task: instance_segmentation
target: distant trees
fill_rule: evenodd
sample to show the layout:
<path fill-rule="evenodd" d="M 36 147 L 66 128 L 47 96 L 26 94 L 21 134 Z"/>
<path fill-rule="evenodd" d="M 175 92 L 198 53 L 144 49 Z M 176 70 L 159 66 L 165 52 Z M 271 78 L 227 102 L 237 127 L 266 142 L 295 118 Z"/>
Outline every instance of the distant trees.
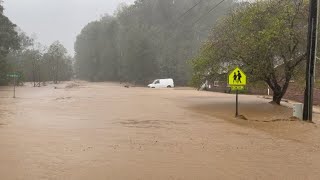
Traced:
<path fill-rule="evenodd" d="M 212 14 L 207 14 L 210 8 L 217 4 L 220 0 L 204 0 L 197 6 L 186 13 L 184 13 L 198 2 L 191 0 L 136 0 L 134 4 L 129 6 L 123 4 L 113 16 L 105 16 L 98 21 L 92 22 L 87 25 L 78 36 L 75 45 L 75 67 L 77 76 L 82 79 L 93 81 L 128 81 L 138 83 L 145 83 L 156 78 L 165 78 L 169 77 L 174 78 L 177 84 L 187 84 L 191 76 L 191 67 L 188 60 L 196 54 L 202 40 L 206 39 L 209 32 L 219 17 L 223 16 L 229 8 L 235 4 L 232 0 L 227 0 Z M 203 14 L 207 15 L 197 23 L 194 22 Z"/>
<path fill-rule="evenodd" d="M 10 51 L 12 49 L 18 49 L 19 47 L 19 40 L 18 33 L 15 31 L 16 25 L 11 22 L 7 17 L 3 15 L 3 8 L 0 1 L 0 21 L 1 25 L 0 32 L 0 58 L 4 58 Z"/>
<path fill-rule="evenodd" d="M 56 41 L 47 49 L 43 47 L 39 44 L 35 43 L 34 40 L 26 36 L 24 33 L 20 32 L 19 35 L 20 43 L 20 47 L 18 50 L 10 51 L 5 60 L 8 67 L 7 73 L 10 72 L 10 73 L 15 72 L 21 75 L 19 81 L 23 81 L 32 82 L 34 86 L 41 86 L 41 83 L 48 81 L 55 83 L 62 81 L 70 80 L 73 75 L 72 58 L 67 55 L 67 51 L 60 42 Z"/>
<path fill-rule="evenodd" d="M 70 80 L 70 79 L 72 75 L 72 68 L 71 57 L 68 57 L 66 48 L 58 41 L 57 41 L 50 45 L 50 46 L 48 50 L 44 55 L 44 60 L 47 65 L 48 65 L 49 69 L 48 71 L 49 75 L 54 83 L 56 84 L 60 81 L 65 80 Z"/>
<path fill-rule="evenodd" d="M 15 72 L 21 75 L 18 81 L 32 81 L 34 86 L 40 86 L 40 82 L 51 81 L 58 83 L 59 81 L 70 80 L 73 74 L 72 61 L 72 57 L 67 55 L 67 50 L 58 41 L 53 43 L 48 50 L 42 48 L 42 46 L 35 43 L 35 40 L 29 37 L 15 26 L 7 17 L 3 15 L 3 7 L 0 0 L 0 85 L 5 85 L 11 80 L 7 78 L 7 74 Z"/>
<path fill-rule="evenodd" d="M 0 2 L 0 84 L 5 84 L 6 82 L 6 74 L 9 68 L 8 64 L 5 58 L 9 53 L 10 51 L 19 49 L 19 44 L 20 46 L 18 34 L 15 30 L 16 26 L 16 25 L 11 22 L 3 13 L 3 7 L 1 4 L 1 0 Z"/>
<path fill-rule="evenodd" d="M 194 74 L 193 78 L 195 82 L 203 81 L 204 79 L 216 76 L 221 70 L 225 72 L 236 66 L 242 66 L 250 77 L 250 81 L 260 80 L 266 82 L 273 91 L 273 102 L 280 104 L 282 98 L 286 92 L 290 81 L 296 71 L 299 64 L 306 59 L 306 47 L 308 7 L 304 0 L 298 0 L 294 1 L 290 0 L 268 0 L 242 4 L 219 23 L 214 30 L 208 41 L 204 45 L 198 57 L 193 60 Z"/>
<path fill-rule="evenodd" d="M 42 53 L 38 50 L 32 49 L 28 50 L 30 49 L 26 50 L 25 50 L 22 55 L 23 61 L 21 61 L 22 67 L 19 68 L 19 69 L 22 73 L 24 75 L 24 79 L 27 80 L 31 81 L 32 80 L 34 87 L 36 86 L 40 86 L 41 80 L 41 69 Z"/>

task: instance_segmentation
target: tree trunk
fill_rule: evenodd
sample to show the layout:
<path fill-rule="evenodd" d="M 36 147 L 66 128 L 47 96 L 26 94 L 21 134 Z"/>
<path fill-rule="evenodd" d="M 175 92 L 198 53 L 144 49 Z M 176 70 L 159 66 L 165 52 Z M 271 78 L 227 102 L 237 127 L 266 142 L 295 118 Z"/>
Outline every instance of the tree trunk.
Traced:
<path fill-rule="evenodd" d="M 279 105 L 280 105 L 282 99 L 286 92 L 288 88 L 291 77 L 292 76 L 287 75 L 285 82 L 282 88 L 281 86 L 280 86 L 277 81 L 271 80 L 272 79 L 267 79 L 266 82 L 272 90 L 273 92 L 273 102 Z"/>
<path fill-rule="evenodd" d="M 273 102 L 279 105 L 280 105 L 281 101 L 283 97 L 283 94 L 285 94 L 281 91 L 274 91 L 273 94 Z"/>

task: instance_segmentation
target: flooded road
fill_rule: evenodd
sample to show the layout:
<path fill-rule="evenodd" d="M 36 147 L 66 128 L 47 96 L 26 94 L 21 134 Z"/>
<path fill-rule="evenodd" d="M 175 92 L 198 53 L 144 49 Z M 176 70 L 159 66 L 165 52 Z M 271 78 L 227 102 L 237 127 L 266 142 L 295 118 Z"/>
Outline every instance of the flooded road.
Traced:
<path fill-rule="evenodd" d="M 240 111 L 248 117 L 249 121 L 237 120 L 233 119 L 234 112 L 233 103 L 234 95 L 203 92 L 185 89 L 168 89 L 160 90 L 141 88 L 125 88 L 119 85 L 110 83 L 93 83 L 79 82 L 58 85 L 55 89 L 52 85 L 39 88 L 33 88 L 28 86 L 17 88 L 17 99 L 10 98 L 11 92 L 4 88 L 0 92 L 0 168 L 1 180 L 22 179 L 32 180 L 39 179 L 73 179 L 77 180 L 134 179 L 140 180 L 165 179 L 320 179 L 320 132 L 317 119 L 315 124 L 285 121 L 267 122 L 258 122 L 249 120 L 279 120 L 288 118 L 291 114 L 291 110 L 287 108 L 276 108 L 265 100 L 254 96 L 240 96 L 241 105 Z"/>

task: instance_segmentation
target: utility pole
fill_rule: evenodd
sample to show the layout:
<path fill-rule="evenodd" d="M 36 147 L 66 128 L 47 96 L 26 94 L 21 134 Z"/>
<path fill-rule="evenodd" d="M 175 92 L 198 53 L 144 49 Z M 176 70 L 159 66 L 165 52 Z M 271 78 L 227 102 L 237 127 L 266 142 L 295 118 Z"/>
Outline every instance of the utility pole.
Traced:
<path fill-rule="evenodd" d="M 306 74 L 306 86 L 304 100 L 303 120 L 308 121 L 312 121 L 313 113 L 313 92 L 314 84 L 315 76 L 314 78 L 315 72 L 315 65 L 317 49 L 317 37 L 318 15 L 318 0 L 310 0 L 309 9 L 309 17 L 308 36 L 307 53 Z"/>

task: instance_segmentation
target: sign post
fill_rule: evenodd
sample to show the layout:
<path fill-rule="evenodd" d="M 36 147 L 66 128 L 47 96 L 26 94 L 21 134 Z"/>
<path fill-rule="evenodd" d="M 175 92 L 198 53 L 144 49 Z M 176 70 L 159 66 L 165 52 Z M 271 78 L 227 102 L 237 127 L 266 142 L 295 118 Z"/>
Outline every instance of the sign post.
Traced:
<path fill-rule="evenodd" d="M 230 73 L 228 79 L 228 83 L 231 87 L 231 90 L 236 91 L 236 112 L 235 117 L 238 117 L 239 115 L 239 90 L 244 90 L 244 86 L 246 86 L 247 82 L 247 77 L 245 73 L 239 68 L 237 67 Z"/>
<path fill-rule="evenodd" d="M 236 90 L 236 115 L 234 116 L 238 117 L 239 116 L 238 103 L 238 90 Z"/>
<path fill-rule="evenodd" d="M 16 98 L 15 93 L 16 89 L 15 91 L 16 85 L 16 76 L 14 76 L 14 93 L 13 98 Z"/>
<path fill-rule="evenodd" d="M 13 78 L 13 87 L 14 85 L 13 90 L 13 98 L 16 98 L 16 83 L 17 79 L 15 79 L 20 77 L 18 73 L 10 73 L 12 74 L 7 74 L 7 77 L 12 78 Z"/>

